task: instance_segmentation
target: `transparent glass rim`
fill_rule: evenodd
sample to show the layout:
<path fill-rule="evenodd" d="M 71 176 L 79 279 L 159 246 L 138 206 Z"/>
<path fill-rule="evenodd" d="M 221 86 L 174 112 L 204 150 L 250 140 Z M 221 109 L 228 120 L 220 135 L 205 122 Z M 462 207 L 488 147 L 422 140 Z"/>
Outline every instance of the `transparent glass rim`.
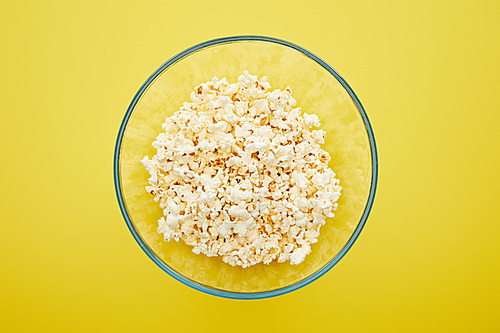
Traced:
<path fill-rule="evenodd" d="M 295 44 L 284 40 L 266 36 L 248 35 L 225 37 L 211 40 L 195 45 L 183 51 L 171 58 L 158 68 L 144 83 L 136 94 L 127 110 L 119 130 L 114 151 L 114 167 L 113 165 L 115 189 L 119 206 L 128 228 L 136 241 L 149 258 L 165 272 L 178 281 L 196 290 L 215 296 L 233 299 L 263 299 L 283 295 L 304 287 L 321 277 L 340 261 L 353 245 L 364 227 L 372 207 L 376 191 L 378 175 L 378 160 L 375 140 L 372 128 L 363 106 L 350 86 L 331 66 L 319 57 L 307 50 Z M 315 61 L 336 78 L 353 100 L 364 122 L 369 139 L 371 151 L 372 169 L 372 180 L 368 200 L 363 214 L 354 232 L 339 253 L 325 265 L 317 271 L 300 281 L 285 287 L 262 292 L 234 292 L 216 289 L 200 284 L 181 275 L 161 261 L 144 242 L 135 228 L 127 211 L 122 194 L 121 182 L 119 170 L 119 162 L 122 140 L 129 119 L 139 99 L 150 85 L 161 73 L 180 60 L 193 53 L 212 46 L 240 41 L 259 41 L 273 43 L 285 46 L 298 51 Z"/>

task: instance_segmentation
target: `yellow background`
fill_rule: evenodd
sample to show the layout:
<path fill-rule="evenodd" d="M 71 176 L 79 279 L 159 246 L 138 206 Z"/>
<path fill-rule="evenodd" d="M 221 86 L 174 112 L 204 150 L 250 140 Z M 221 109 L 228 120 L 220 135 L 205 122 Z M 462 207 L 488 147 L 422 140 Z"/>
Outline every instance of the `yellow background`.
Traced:
<path fill-rule="evenodd" d="M 499 187 L 499 114 L 500 4 L 496 1 L 253 1 L 249 2 L 163 1 L 41 1 L 37 2 L 3 2 L 0 6 L 0 77 L 1 201 L 2 221 L 0 247 L 0 331 L 128 332 L 141 331 L 245 331 L 419 332 L 498 332 L 500 254 L 498 213 Z M 261 301 L 233 301 L 205 295 L 176 282 L 149 260 L 129 234 L 116 203 L 112 177 L 113 150 L 118 128 L 130 101 L 145 79 L 167 59 L 191 45 L 213 38 L 238 34 L 261 34 L 285 39 L 307 48 L 327 61 L 347 80 L 362 101 L 373 126 L 379 150 L 379 185 L 373 211 L 361 236 L 343 260 L 320 280 L 292 294 Z"/>

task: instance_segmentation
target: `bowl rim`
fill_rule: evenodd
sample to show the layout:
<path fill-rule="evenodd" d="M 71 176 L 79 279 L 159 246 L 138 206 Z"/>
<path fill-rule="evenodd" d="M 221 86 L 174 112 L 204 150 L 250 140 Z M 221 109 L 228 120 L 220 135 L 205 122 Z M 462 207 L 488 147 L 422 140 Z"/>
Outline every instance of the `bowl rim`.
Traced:
<path fill-rule="evenodd" d="M 273 297 L 286 294 L 299 289 L 311 283 L 321 277 L 340 261 L 353 245 L 365 225 L 373 204 L 377 186 L 378 172 L 378 160 L 375 140 L 372 128 L 363 106 L 350 86 L 329 64 L 311 52 L 293 43 L 273 37 L 254 35 L 239 35 L 212 39 L 190 47 L 169 59 L 157 69 L 153 73 L 143 84 L 134 97 L 126 112 L 119 129 L 114 152 L 114 163 L 113 168 L 115 189 L 119 206 L 128 228 L 136 241 L 149 258 L 165 272 L 178 281 L 196 290 L 215 296 L 232 299 L 260 299 Z M 315 61 L 336 78 L 353 100 L 363 120 L 369 138 L 372 162 L 372 180 L 368 200 L 363 214 L 355 230 L 347 242 L 335 257 L 318 270 L 307 277 L 289 286 L 262 292 L 236 292 L 217 289 L 203 285 L 181 275 L 160 260 L 145 243 L 135 229 L 128 214 L 122 194 L 121 182 L 119 168 L 119 161 L 122 141 L 124 133 L 130 117 L 136 105 L 143 94 L 153 81 L 168 68 L 188 55 L 208 47 L 223 44 L 244 41 L 257 41 L 273 43 L 288 47 L 300 52 Z"/>

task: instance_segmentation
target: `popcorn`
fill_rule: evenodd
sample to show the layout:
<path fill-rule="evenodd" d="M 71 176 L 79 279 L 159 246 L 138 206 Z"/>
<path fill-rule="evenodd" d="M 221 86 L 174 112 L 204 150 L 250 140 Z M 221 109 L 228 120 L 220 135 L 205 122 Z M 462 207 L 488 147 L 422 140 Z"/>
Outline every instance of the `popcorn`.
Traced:
<path fill-rule="evenodd" d="M 305 173 L 300 173 L 296 171 L 293 171 L 291 176 L 292 180 L 292 182 L 296 184 L 301 190 L 307 190 L 308 188 L 309 183 L 310 183 L 306 175 L 303 174 Z"/>
<path fill-rule="evenodd" d="M 259 137 L 252 136 L 247 138 L 245 142 L 246 146 L 245 150 L 251 153 L 256 152 L 264 153 L 270 146 L 271 144 L 270 139 L 266 138 L 263 139 Z"/>
<path fill-rule="evenodd" d="M 318 127 L 320 126 L 319 118 L 315 115 L 313 114 L 309 115 L 306 113 L 304 113 L 304 122 L 307 126 L 311 126 Z"/>
<path fill-rule="evenodd" d="M 325 142 L 325 130 L 310 130 L 320 126 L 319 118 L 313 114 L 301 113 L 289 87 L 284 90 L 267 91 L 271 88 L 265 76 L 260 80 L 245 71 L 238 79 L 238 83 L 230 83 L 224 78 L 219 80 L 215 77 L 210 81 L 197 86 L 191 94 L 190 100 L 161 125 L 165 132 L 159 134 L 151 145 L 158 151 L 151 159 L 144 157 L 141 161 L 150 175 L 147 190 L 164 211 L 158 222 L 158 231 L 166 241 L 181 239 L 193 248 L 194 253 L 209 256 L 222 256 L 223 261 L 234 266 L 248 267 L 260 263 L 287 262 L 294 265 L 302 263 L 311 251 L 311 244 L 317 243 L 321 227 L 337 208 L 342 188 L 335 174 L 328 166 L 330 155 L 319 146 Z"/>
<path fill-rule="evenodd" d="M 324 139 L 326 132 L 322 130 L 313 130 L 311 135 L 314 141 L 319 144 L 323 144 L 325 143 L 325 139 Z"/>
<path fill-rule="evenodd" d="M 237 219 L 245 220 L 249 218 L 250 218 L 250 214 L 244 206 L 238 205 L 232 205 L 229 210 L 229 214 L 233 217 Z"/>

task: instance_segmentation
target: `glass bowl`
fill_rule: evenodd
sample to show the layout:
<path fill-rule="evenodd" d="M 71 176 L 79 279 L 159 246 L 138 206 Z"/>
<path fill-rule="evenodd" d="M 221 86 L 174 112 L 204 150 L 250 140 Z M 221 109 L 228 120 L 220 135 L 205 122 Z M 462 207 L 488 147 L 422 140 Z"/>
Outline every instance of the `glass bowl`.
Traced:
<path fill-rule="evenodd" d="M 208 41 L 189 48 L 170 59 L 154 72 L 141 87 L 129 106 L 119 130 L 114 157 L 114 179 L 119 205 L 127 225 L 135 239 L 151 260 L 167 273 L 179 281 L 197 290 L 216 296 L 238 299 L 254 299 L 278 296 L 298 289 L 312 282 L 327 272 L 343 257 L 358 237 L 368 217 L 374 198 L 377 180 L 377 155 L 373 133 L 367 116 L 359 100 L 346 82 L 331 66 L 315 55 L 301 47 L 283 40 L 259 36 L 235 36 Z M 162 211 L 151 195 L 145 191 L 149 176 L 140 161 L 145 156 L 152 156 L 157 152 L 151 145 L 155 138 L 162 130 L 161 124 L 181 106 L 183 102 L 189 100 L 190 92 L 196 85 L 210 80 L 215 76 L 235 82 L 244 69 L 259 77 L 267 76 L 273 90 L 291 87 L 298 106 L 305 112 L 317 114 L 322 124 L 321 129 L 326 131 L 326 142 L 322 147 L 329 152 L 332 158 L 330 166 L 340 179 L 343 188 L 336 215 L 323 226 L 317 243 L 312 245 L 312 251 L 303 263 L 294 266 L 287 263 L 258 264 L 248 268 L 234 267 L 222 262 L 220 257 L 208 257 L 193 253 L 190 247 L 182 242 L 165 242 L 157 230 L 157 219 L 162 216 Z"/>

